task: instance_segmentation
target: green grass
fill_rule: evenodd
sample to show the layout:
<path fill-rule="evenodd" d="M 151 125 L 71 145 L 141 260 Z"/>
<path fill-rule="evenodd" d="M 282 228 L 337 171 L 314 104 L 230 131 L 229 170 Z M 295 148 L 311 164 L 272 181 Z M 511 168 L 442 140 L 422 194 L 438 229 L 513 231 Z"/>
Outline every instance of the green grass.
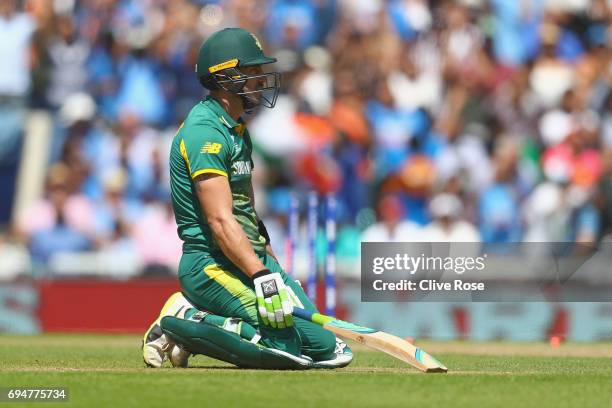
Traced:
<path fill-rule="evenodd" d="M 545 344 L 479 343 L 422 343 L 423 347 L 449 367 L 449 374 L 423 374 L 399 361 L 380 353 L 357 348 L 354 363 L 346 369 L 296 372 L 241 370 L 200 356 L 190 359 L 190 369 L 144 369 L 140 354 L 138 337 L 131 336 L 64 335 L 47 335 L 34 337 L 0 336 L 0 387 L 69 387 L 69 402 L 55 406 L 112 407 L 135 406 L 198 406 L 227 408 L 232 406 L 334 407 L 458 406 L 473 407 L 599 407 L 612 405 L 612 346 L 604 344 L 594 345 L 564 345 L 554 349 Z M 29 406 L 40 406 L 37 402 Z"/>

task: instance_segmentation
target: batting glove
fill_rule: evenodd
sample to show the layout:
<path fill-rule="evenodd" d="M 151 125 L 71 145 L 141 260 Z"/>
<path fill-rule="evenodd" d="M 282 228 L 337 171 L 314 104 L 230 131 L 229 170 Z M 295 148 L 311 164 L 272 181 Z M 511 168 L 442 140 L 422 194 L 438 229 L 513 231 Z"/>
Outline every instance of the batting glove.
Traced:
<path fill-rule="evenodd" d="M 253 275 L 253 279 L 257 300 L 258 312 L 264 324 L 269 327 L 282 329 L 293 326 L 293 306 L 287 292 L 287 288 L 284 283 L 279 273 L 271 273 L 269 270 L 265 269 Z"/>

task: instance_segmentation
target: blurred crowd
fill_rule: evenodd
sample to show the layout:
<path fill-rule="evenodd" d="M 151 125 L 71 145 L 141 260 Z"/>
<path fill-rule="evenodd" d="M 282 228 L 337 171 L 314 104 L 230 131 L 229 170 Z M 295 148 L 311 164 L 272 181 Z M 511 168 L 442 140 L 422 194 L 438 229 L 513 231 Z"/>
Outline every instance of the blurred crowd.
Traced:
<path fill-rule="evenodd" d="M 187 111 L 205 95 L 194 74 L 196 53 L 203 39 L 220 28 L 237 25 L 257 34 L 267 52 L 279 58 L 273 69 L 282 72 L 282 90 L 275 110 L 264 109 L 247 118 L 255 146 L 255 186 L 258 204 L 281 259 L 292 192 L 303 198 L 309 190 L 336 195 L 339 203 L 338 257 L 357 258 L 360 241 L 385 241 L 578 242 L 597 242 L 612 236 L 612 0 L 90 0 L 3 0 L 0 4 L 0 225 L 0 258 L 4 275 L 27 269 L 64 272 L 90 270 L 121 275 L 175 271 L 181 252 L 170 204 L 167 155 L 171 140 Z M 23 141 L 29 115 L 36 110 L 48 113 L 52 122 L 43 197 L 20 208 L 12 206 L 18 190 L 17 169 L 28 157 Z"/>

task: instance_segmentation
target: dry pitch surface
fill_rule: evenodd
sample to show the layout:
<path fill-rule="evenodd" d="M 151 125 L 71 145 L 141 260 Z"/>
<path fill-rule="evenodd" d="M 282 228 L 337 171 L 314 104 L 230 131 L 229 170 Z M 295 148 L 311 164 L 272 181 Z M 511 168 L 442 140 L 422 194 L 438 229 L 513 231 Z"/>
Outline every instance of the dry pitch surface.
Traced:
<path fill-rule="evenodd" d="M 54 406 L 112 407 L 135 406 L 155 407 L 159 406 L 264 407 L 398 407 L 402 406 L 473 407 L 612 407 L 612 344 L 564 344 L 554 349 L 547 344 L 432 342 L 417 343 L 449 367 L 449 374 L 422 374 L 401 362 L 380 353 L 361 348 L 355 348 L 356 359 L 348 368 L 337 370 L 314 370 L 303 372 L 262 371 L 237 369 L 216 361 L 200 356 L 191 359 L 190 369 L 145 369 L 139 352 L 140 339 L 135 336 L 86 335 L 46 335 L 33 337 L 0 336 L 0 387 L 69 387 L 69 401 Z M 8 407 L 27 405 L 11 403 Z M 40 406 L 38 402 L 28 406 Z"/>

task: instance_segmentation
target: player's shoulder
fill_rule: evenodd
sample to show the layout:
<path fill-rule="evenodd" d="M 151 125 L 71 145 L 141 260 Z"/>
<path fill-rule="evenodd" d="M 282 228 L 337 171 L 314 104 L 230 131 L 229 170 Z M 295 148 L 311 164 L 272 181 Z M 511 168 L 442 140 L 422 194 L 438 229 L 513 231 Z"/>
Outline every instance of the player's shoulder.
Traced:
<path fill-rule="evenodd" d="M 229 137 L 227 129 L 221 121 L 216 113 L 207 107 L 204 103 L 200 102 L 194 106 L 187 116 L 180 129 L 178 134 L 186 143 L 191 141 L 198 142 L 225 139 Z"/>

